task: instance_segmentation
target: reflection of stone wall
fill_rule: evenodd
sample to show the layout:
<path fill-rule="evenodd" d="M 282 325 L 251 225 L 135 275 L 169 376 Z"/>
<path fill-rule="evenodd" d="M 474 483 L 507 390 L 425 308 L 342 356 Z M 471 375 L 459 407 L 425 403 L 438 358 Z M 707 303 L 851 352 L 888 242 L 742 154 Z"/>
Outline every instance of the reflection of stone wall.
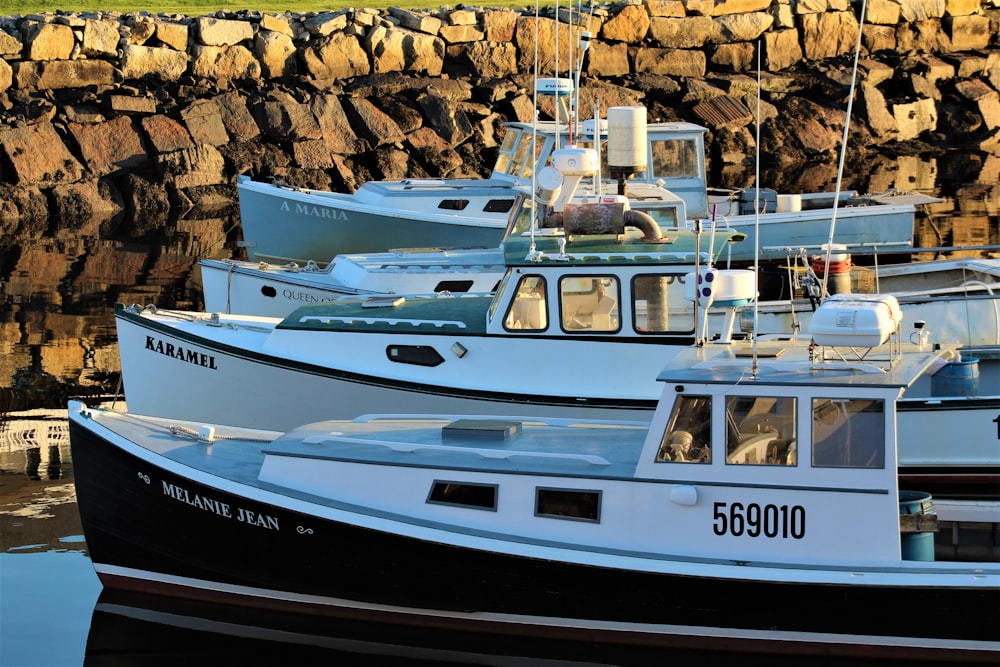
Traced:
<path fill-rule="evenodd" d="M 564 8 L 561 22 L 502 9 L 409 11 L 394 8 L 280 15 L 240 13 L 206 17 L 81 14 L 46 14 L 0 20 L 0 235 L 38 233 L 30 222 L 52 214 L 63 217 L 163 216 L 169 208 L 215 207 L 232 203 L 234 176 L 242 172 L 323 188 L 350 190 L 366 179 L 487 174 L 503 120 L 530 120 L 536 41 L 542 73 L 553 72 L 557 54 L 563 72 L 578 54 Z M 581 110 L 625 104 L 646 104 L 652 120 L 684 119 L 707 125 L 712 131 L 711 157 L 719 175 L 753 155 L 757 62 L 762 63 L 762 153 L 772 167 L 813 159 L 827 162 L 840 144 L 860 4 L 798 0 L 648 0 L 602 7 L 583 22 L 594 36 L 584 62 Z M 862 60 L 852 139 L 854 152 L 908 142 L 911 148 L 965 145 L 978 152 L 1000 154 L 1000 60 L 997 0 L 946 2 L 888 0 L 870 5 L 862 34 Z"/>
<path fill-rule="evenodd" d="M 201 292 L 191 283 L 195 263 L 201 256 L 229 256 L 231 251 L 223 248 L 225 220 L 213 219 L 178 226 L 167 244 L 152 241 L 117 241 L 102 239 L 97 225 L 72 239 L 46 237 L 29 243 L 5 244 L 4 249 L 14 260 L 9 272 L 0 278 L 0 412 L 43 404 L 52 407 L 71 394 L 111 393 L 115 390 L 119 365 L 113 310 L 113 302 L 149 304 L 191 309 L 201 307 Z M 3 387 L 13 388 L 14 393 L 8 394 Z"/>

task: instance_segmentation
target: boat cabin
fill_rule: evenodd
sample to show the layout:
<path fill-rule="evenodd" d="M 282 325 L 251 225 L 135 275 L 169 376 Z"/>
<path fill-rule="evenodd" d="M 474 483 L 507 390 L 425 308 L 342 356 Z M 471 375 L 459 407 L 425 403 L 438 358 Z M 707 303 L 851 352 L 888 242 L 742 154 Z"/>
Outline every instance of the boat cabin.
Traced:
<path fill-rule="evenodd" d="M 676 506 L 712 507 L 711 534 L 721 550 L 734 557 L 782 559 L 786 556 L 798 562 L 832 562 L 840 540 L 851 539 L 852 560 L 871 563 L 899 561 L 901 544 L 917 536 L 908 521 L 900 530 L 901 493 L 897 483 L 896 401 L 905 388 L 939 366 L 951 352 L 911 350 L 900 355 L 889 338 L 873 347 L 864 332 L 853 345 L 843 333 L 836 342 L 846 347 L 812 345 L 807 341 L 775 339 L 765 342 L 731 345 L 709 345 L 684 351 L 658 376 L 666 385 L 637 469 L 637 476 L 672 480 L 671 500 Z M 786 545 L 776 554 L 774 540 Z M 704 512 L 691 516 L 704 521 Z"/>
<path fill-rule="evenodd" d="M 853 567 L 880 567 L 908 560 L 934 560 L 919 553 L 903 553 L 907 538 L 933 530 L 935 516 L 900 524 L 901 494 L 897 483 L 896 399 L 918 376 L 935 368 L 951 352 L 898 348 L 898 331 L 881 344 L 867 349 L 867 340 L 849 349 L 811 345 L 809 340 L 774 339 L 756 348 L 749 343 L 687 347 L 658 375 L 664 389 L 650 424 L 535 418 L 438 417 L 417 422 L 387 415 L 358 418 L 356 427 L 330 421 L 299 428 L 267 448 L 260 480 L 423 521 L 451 524 L 454 535 L 504 536 L 518 541 L 573 544 L 595 554 L 642 555 L 644 568 L 678 567 L 679 559 L 696 558 L 703 565 L 769 564 L 771 576 L 782 578 L 780 567 L 830 566 L 849 579 Z"/>
<path fill-rule="evenodd" d="M 711 258 L 739 235 L 720 234 L 704 240 L 705 253 L 691 233 L 646 242 L 638 238 L 638 230 L 623 230 L 619 235 L 591 235 L 575 237 L 572 233 L 544 235 L 508 234 L 504 248 L 508 268 L 492 300 L 488 316 L 487 332 L 503 335 L 557 336 L 674 337 L 677 342 L 692 341 L 700 333 L 699 315 L 705 309 L 697 307 L 695 292 L 698 270 L 709 270 Z M 752 302 L 755 294 L 754 273 L 747 270 L 712 271 L 714 284 L 713 305 L 732 310 Z M 558 247 L 553 253 L 539 249 Z"/>
<path fill-rule="evenodd" d="M 646 169 L 633 175 L 626 184 L 634 208 L 658 207 L 659 190 L 664 189 L 678 196 L 685 203 L 680 222 L 688 218 L 703 219 L 708 217 L 708 192 L 705 159 L 704 135 L 708 129 L 692 123 L 680 122 L 646 124 Z M 553 121 L 533 123 L 512 122 L 508 125 L 490 178 L 531 186 L 533 172 L 550 163 L 553 151 L 570 144 L 571 138 L 578 147 L 594 147 L 594 124 L 590 121 L 583 123 L 580 135 L 572 138 L 565 124 L 558 124 Z M 615 192 L 618 186 L 611 178 L 612 171 L 608 162 L 608 137 L 606 121 L 602 121 L 602 129 L 598 136 L 601 156 L 600 178 L 604 183 L 603 192 Z"/>

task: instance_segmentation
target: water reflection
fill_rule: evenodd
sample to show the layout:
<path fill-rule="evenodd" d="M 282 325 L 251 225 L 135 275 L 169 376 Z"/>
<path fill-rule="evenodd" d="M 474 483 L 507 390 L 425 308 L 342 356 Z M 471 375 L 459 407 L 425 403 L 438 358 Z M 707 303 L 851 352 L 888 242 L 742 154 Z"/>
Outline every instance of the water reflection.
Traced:
<path fill-rule="evenodd" d="M 172 220 L 148 230 L 141 223 L 125 224 L 70 222 L 65 230 L 25 238 L 16 234 L 0 239 L 0 379 L 0 416 L 11 411 L 63 406 L 69 396 L 114 393 L 117 388 L 119 368 L 113 312 L 114 302 L 150 304 L 187 309 L 199 309 L 203 303 L 193 267 L 201 257 L 230 257 L 236 251 L 238 214 L 230 209 L 220 217 Z"/>
<path fill-rule="evenodd" d="M 148 666 L 183 664 L 213 666 L 229 660 L 243 665 L 306 664 L 407 665 L 499 665 L 545 667 L 616 665 L 671 665 L 679 667 L 737 662 L 746 667 L 808 665 L 812 666 L 892 667 L 896 662 L 828 658 L 823 656 L 784 656 L 695 651 L 679 649 L 643 649 L 627 646 L 608 646 L 584 641 L 571 643 L 521 637 L 513 641 L 508 637 L 317 618 L 104 590 L 95 605 L 83 664 L 89 667 L 129 664 Z"/>

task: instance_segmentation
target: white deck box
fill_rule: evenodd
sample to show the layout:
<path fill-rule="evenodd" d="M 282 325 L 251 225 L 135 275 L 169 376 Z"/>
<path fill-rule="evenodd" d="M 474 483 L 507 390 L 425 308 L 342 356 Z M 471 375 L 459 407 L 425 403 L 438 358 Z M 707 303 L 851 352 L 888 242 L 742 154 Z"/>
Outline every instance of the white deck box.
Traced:
<path fill-rule="evenodd" d="M 890 335 L 898 330 L 902 320 L 900 308 L 897 299 L 890 295 L 867 295 L 837 294 L 824 301 L 813 315 L 809 327 L 809 331 L 817 345 L 832 346 L 876 347 L 888 341 Z"/>

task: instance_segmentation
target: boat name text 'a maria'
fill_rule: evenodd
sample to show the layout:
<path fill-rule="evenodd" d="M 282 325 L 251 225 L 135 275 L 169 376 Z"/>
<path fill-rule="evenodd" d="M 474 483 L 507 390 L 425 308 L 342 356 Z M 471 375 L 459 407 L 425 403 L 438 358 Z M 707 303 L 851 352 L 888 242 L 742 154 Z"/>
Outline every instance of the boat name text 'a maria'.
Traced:
<path fill-rule="evenodd" d="M 294 213 L 297 215 L 303 215 L 329 219 L 348 220 L 347 214 L 342 210 L 299 203 L 294 203 Z M 286 212 L 291 212 L 293 208 L 288 200 L 283 200 L 279 210 Z"/>

